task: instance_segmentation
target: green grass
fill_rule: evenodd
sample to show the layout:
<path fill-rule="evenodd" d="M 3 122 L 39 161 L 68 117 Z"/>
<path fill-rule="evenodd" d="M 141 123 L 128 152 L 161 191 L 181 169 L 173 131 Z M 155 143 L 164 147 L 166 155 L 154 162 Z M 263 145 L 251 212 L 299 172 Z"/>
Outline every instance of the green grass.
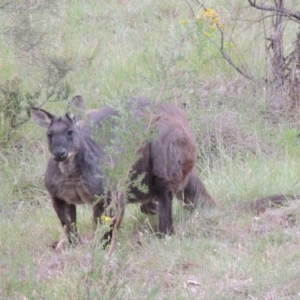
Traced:
<path fill-rule="evenodd" d="M 284 116 L 275 121 L 266 111 L 270 94 L 268 88 L 259 83 L 266 74 L 264 44 L 261 33 L 262 24 L 251 25 L 247 20 L 258 15 L 256 11 L 248 7 L 247 1 L 207 1 L 203 4 L 218 11 L 228 41 L 233 40 L 235 46 L 231 49 L 234 61 L 245 65 L 247 71 L 251 71 L 257 82 L 249 82 L 230 68 L 210 41 L 197 31 L 191 12 L 185 1 L 133 0 L 125 1 L 82 1 L 72 0 L 59 2 L 54 14 L 43 14 L 44 25 L 49 31 L 44 49 L 47 54 L 66 59 L 71 69 L 64 80 L 70 85 L 71 95 L 82 94 L 89 108 L 96 108 L 132 96 L 147 96 L 159 101 L 169 101 L 180 106 L 185 105 L 185 112 L 197 137 L 199 157 L 197 169 L 209 191 L 220 203 L 221 208 L 210 210 L 205 209 L 191 213 L 184 210 L 178 201 L 174 201 L 175 235 L 159 240 L 155 235 L 158 223 L 157 217 L 142 215 L 138 205 L 127 205 L 125 217 L 117 236 L 117 249 L 110 258 L 102 248 L 100 228 L 94 233 L 91 207 L 78 206 L 78 225 L 83 244 L 73 248 L 65 244 L 55 252 L 50 246 L 53 242 L 64 238 L 64 234 L 43 184 L 43 177 L 49 155 L 44 132 L 31 121 L 13 131 L 9 140 L 0 129 L 0 192 L 0 299 L 299 299 L 300 291 L 300 230 L 300 201 L 294 201 L 281 208 L 271 209 L 258 216 L 252 213 L 241 213 L 231 208 L 236 204 L 273 194 L 300 194 L 299 175 L 300 166 L 299 133 Z M 19 77 L 24 85 L 24 91 L 33 91 L 44 79 L 46 73 L 43 64 L 32 65 L 27 55 L 21 58 L 16 55 L 12 44 L 7 44 L 1 36 L 0 83 Z M 65 112 L 67 102 L 49 102 L 42 106 L 56 114 Z M 297 27 L 289 25 L 287 29 L 286 46 L 297 31 Z M 40 104 L 45 101 L 45 89 L 35 103 Z M 192 1 L 195 14 L 201 9 Z M 1 18 L 3 24 L 9 19 Z M 218 42 L 217 34 L 213 41 Z"/>

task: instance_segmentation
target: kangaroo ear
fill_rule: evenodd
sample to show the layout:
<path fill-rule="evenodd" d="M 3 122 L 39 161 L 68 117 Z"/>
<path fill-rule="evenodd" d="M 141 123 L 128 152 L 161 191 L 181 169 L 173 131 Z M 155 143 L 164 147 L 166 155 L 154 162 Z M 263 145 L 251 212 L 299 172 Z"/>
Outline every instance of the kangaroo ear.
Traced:
<path fill-rule="evenodd" d="M 75 96 L 74 96 L 68 104 L 68 108 L 79 110 L 79 111 L 84 112 L 85 110 L 85 103 L 83 97 L 81 95 L 77 95 Z"/>
<path fill-rule="evenodd" d="M 84 118 L 85 112 L 85 105 L 83 97 L 80 95 L 75 95 L 68 104 L 68 112 L 71 112 L 69 113 L 68 114 L 69 118 L 73 120 L 73 121 L 77 121 Z M 74 113 L 75 117 L 73 115 Z"/>
<path fill-rule="evenodd" d="M 31 115 L 36 123 L 40 126 L 44 128 L 48 128 L 54 116 L 48 112 L 44 110 L 39 108 L 31 107 L 30 110 Z"/>

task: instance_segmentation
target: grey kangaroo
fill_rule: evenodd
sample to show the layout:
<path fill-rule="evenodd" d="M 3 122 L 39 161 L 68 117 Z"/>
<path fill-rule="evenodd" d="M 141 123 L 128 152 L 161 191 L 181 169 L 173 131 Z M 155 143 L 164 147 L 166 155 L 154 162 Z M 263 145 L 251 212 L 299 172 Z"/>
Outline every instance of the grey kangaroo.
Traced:
<path fill-rule="evenodd" d="M 136 175 L 145 174 L 143 182 L 148 188 L 146 195 L 135 188 L 132 193 L 135 197 L 127 202 L 139 202 L 143 213 L 154 214 L 158 213 L 159 223 L 158 230 L 160 235 L 171 234 L 173 230 L 172 211 L 172 200 L 175 195 L 186 204 L 194 207 L 204 204 L 215 206 L 216 202 L 209 194 L 196 172 L 195 167 L 197 156 L 195 139 L 187 120 L 181 110 L 174 105 L 167 103 L 160 104 L 153 106 L 150 101 L 144 98 L 132 99 L 128 109 L 133 109 L 137 122 L 142 117 L 152 117 L 154 125 L 157 130 L 157 135 L 152 139 L 144 144 L 140 149 L 141 157 L 132 167 Z M 93 217 L 96 224 L 105 210 L 106 201 L 95 201 L 97 197 L 103 195 L 105 188 L 105 176 L 103 167 L 106 157 L 104 146 L 91 136 L 92 129 L 95 125 L 101 135 L 101 125 L 108 116 L 118 116 L 118 112 L 108 106 L 98 110 L 87 111 L 85 120 L 79 122 L 75 117 L 68 113 L 59 117 L 39 108 L 31 108 L 31 115 L 37 124 L 46 129 L 48 148 L 51 154 L 48 164 L 45 177 L 45 185 L 51 198 L 54 208 L 61 223 L 65 228 L 70 243 L 74 243 L 78 238 L 76 223 L 76 204 L 93 204 Z M 84 111 L 84 102 L 81 96 L 75 96 L 70 102 Z M 119 206 L 119 217 L 115 219 L 114 226 L 118 227 L 121 222 L 125 207 L 121 200 Z M 111 231 L 105 238 L 111 238 Z"/>

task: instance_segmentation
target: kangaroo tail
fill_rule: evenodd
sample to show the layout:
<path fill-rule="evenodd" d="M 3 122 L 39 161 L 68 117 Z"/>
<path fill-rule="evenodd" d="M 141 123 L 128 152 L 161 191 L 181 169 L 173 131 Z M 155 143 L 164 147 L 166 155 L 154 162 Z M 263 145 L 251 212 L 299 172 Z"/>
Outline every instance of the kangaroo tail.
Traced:
<path fill-rule="evenodd" d="M 198 176 L 195 169 L 194 169 L 190 175 L 187 184 L 183 190 L 179 193 L 177 194 L 177 198 L 183 201 L 187 206 L 194 207 L 200 206 L 201 207 L 217 207 L 219 206 L 217 202 L 208 192 L 204 184 Z"/>
<path fill-rule="evenodd" d="M 286 195 L 282 194 L 284 195 L 274 195 L 261 198 L 260 198 L 256 200 L 243 203 L 233 207 L 234 210 L 245 211 L 243 212 L 251 211 L 255 212 L 259 214 L 265 212 L 267 208 L 269 208 L 281 206 L 285 203 L 290 200 L 300 199 L 300 196 L 290 195 Z"/>

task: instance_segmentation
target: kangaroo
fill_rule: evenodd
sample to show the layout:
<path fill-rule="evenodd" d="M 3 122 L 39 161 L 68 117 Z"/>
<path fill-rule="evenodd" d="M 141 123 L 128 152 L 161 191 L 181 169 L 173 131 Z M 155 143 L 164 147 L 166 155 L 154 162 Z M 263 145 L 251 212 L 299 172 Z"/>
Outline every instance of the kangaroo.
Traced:
<path fill-rule="evenodd" d="M 194 207 L 204 204 L 215 206 L 216 202 L 209 194 L 196 172 L 195 166 L 197 158 L 196 141 L 188 122 L 181 109 L 173 104 L 165 103 L 154 106 L 147 98 L 131 99 L 128 108 L 134 111 L 137 122 L 143 117 L 152 117 L 154 125 L 157 130 L 157 135 L 141 147 L 139 160 L 132 166 L 135 176 L 145 174 L 143 182 L 148 188 L 148 193 L 143 193 L 136 189 L 131 190 L 134 196 L 127 201 L 131 203 L 141 202 L 141 212 L 151 214 L 158 214 L 158 230 L 160 235 L 172 234 L 173 230 L 172 207 L 172 199 L 176 195 L 187 204 Z M 45 176 L 45 186 L 51 198 L 54 209 L 62 225 L 65 229 L 70 243 L 74 243 L 79 239 L 76 224 L 76 204 L 93 204 L 93 219 L 96 224 L 105 210 L 105 205 L 110 202 L 109 194 L 106 201 L 101 200 L 96 203 L 96 198 L 104 194 L 106 182 L 106 177 L 103 168 L 107 155 L 104 150 L 105 145 L 101 145 L 92 135 L 92 130 L 94 126 L 101 132 L 102 123 L 108 116 L 118 116 L 118 112 L 110 107 L 105 107 L 99 110 L 86 111 L 86 120 L 79 122 L 70 112 L 62 116 L 56 116 L 42 109 L 31 107 L 31 115 L 36 123 L 40 126 L 46 128 L 48 147 L 51 156 L 48 163 Z M 118 204 L 118 215 L 113 223 L 116 228 L 120 225 L 124 212 L 125 206 L 122 196 Z M 85 108 L 83 97 L 76 95 L 71 102 L 82 110 Z M 105 237 L 110 238 L 112 234 L 111 232 Z"/>

